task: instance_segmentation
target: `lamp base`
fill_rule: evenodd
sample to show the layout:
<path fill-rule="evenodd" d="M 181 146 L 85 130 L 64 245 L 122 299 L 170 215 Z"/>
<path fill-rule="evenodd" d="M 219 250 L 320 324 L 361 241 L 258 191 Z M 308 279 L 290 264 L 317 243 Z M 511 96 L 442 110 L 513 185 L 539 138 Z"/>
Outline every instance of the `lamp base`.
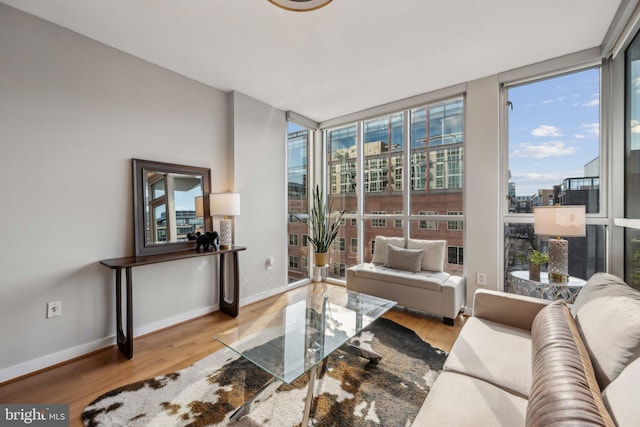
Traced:
<path fill-rule="evenodd" d="M 549 277 L 549 281 L 555 283 L 567 283 L 568 279 L 568 241 L 563 239 L 550 239 L 548 243 L 549 247 L 549 263 L 548 267 Z"/>
<path fill-rule="evenodd" d="M 555 283 L 566 284 L 568 281 L 568 275 L 555 273 L 549 273 L 548 278 L 549 276 L 549 282 L 551 283 Z"/>
<path fill-rule="evenodd" d="M 232 221 L 229 219 L 221 219 L 220 222 L 220 244 L 221 248 L 226 249 L 231 248 L 232 244 Z"/>

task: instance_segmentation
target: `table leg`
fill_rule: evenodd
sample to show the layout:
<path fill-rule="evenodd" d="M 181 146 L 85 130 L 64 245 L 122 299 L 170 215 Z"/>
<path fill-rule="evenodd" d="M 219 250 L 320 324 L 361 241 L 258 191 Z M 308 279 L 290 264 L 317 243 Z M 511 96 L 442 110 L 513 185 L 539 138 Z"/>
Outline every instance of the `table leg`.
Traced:
<path fill-rule="evenodd" d="M 232 252 L 233 270 L 233 299 L 229 302 L 226 301 L 225 288 L 225 283 L 226 253 L 221 254 L 220 259 L 220 277 L 219 284 L 220 288 L 219 297 L 219 301 L 220 311 L 233 317 L 237 317 L 239 310 L 239 276 L 238 251 Z"/>
<path fill-rule="evenodd" d="M 126 277 L 126 332 L 123 331 L 122 308 L 122 267 L 116 268 L 116 338 L 118 347 L 123 354 L 130 360 L 133 356 L 133 336 L 132 281 L 132 276 L 131 267 L 125 267 Z"/>
<path fill-rule="evenodd" d="M 317 372 L 317 365 L 314 365 L 309 374 L 309 379 L 308 386 L 307 395 L 305 403 L 305 408 L 303 416 L 303 420 L 301 426 L 309 426 L 309 420 L 310 416 L 311 408 L 313 402 L 315 383 Z"/>
<path fill-rule="evenodd" d="M 273 393 L 282 383 L 282 381 L 278 380 L 274 377 L 271 378 L 256 394 L 247 401 L 233 413 L 230 417 L 230 422 L 233 422 L 250 413 L 254 406 L 261 401 L 263 397 L 267 397 Z"/>

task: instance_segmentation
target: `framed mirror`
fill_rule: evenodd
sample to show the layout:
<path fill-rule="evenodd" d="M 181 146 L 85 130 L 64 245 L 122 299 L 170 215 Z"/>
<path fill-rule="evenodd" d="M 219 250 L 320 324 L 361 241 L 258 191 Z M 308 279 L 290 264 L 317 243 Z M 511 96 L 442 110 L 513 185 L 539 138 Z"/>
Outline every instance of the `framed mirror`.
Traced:
<path fill-rule="evenodd" d="M 209 211 L 210 169 L 198 167 L 136 159 L 133 159 L 134 231 L 135 256 L 139 256 L 175 252 L 192 249 L 196 247 L 195 238 L 197 232 L 204 233 L 213 229 Z"/>

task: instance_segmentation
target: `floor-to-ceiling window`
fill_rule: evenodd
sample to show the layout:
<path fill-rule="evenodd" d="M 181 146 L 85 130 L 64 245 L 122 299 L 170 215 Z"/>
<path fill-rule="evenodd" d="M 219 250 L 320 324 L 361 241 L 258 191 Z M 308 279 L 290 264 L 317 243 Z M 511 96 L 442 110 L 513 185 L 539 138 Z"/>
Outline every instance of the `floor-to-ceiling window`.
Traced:
<path fill-rule="evenodd" d="M 463 154 L 464 138 L 464 101 L 461 97 L 340 126 L 325 131 L 326 161 L 328 195 L 335 210 L 346 210 L 346 217 L 330 256 L 329 277 L 343 279 L 347 268 L 360 262 L 372 260 L 376 235 L 446 240 L 448 255 L 445 270 L 451 273 L 462 274 L 463 267 L 464 237 L 463 181 L 464 169 Z"/>
<path fill-rule="evenodd" d="M 625 161 L 624 218 L 630 220 L 625 222 L 624 241 L 624 278 L 627 283 L 640 290 L 640 230 L 634 220 L 640 220 L 640 164 L 640 35 L 637 34 L 625 52 Z"/>
<path fill-rule="evenodd" d="M 288 122 L 287 155 L 287 181 L 288 191 L 287 195 L 289 215 L 288 230 L 288 279 L 290 283 L 309 277 L 309 263 L 308 228 L 306 223 L 299 221 L 296 216 L 304 221 L 308 211 L 309 201 L 308 192 L 309 154 L 312 132 L 307 129 L 292 122 Z"/>
<path fill-rule="evenodd" d="M 528 269 L 528 258 L 534 250 L 547 251 L 548 237 L 535 235 L 532 212 L 535 206 L 564 205 L 584 205 L 587 215 L 586 237 L 567 238 L 569 245 L 569 275 L 584 279 L 599 271 L 605 271 L 606 228 L 604 224 L 602 204 L 604 199 L 600 184 L 601 176 L 600 99 L 601 67 L 592 67 L 504 87 L 508 121 L 508 183 L 504 190 L 507 201 L 505 220 L 505 279 L 509 280 L 509 272 Z"/>
<path fill-rule="evenodd" d="M 412 110 L 410 116 L 410 159 L 409 166 L 411 171 L 410 204 L 411 223 L 410 234 L 414 239 L 447 240 L 447 271 L 452 274 L 463 275 L 464 233 L 463 202 L 464 104 L 462 97 L 453 100 Z"/>

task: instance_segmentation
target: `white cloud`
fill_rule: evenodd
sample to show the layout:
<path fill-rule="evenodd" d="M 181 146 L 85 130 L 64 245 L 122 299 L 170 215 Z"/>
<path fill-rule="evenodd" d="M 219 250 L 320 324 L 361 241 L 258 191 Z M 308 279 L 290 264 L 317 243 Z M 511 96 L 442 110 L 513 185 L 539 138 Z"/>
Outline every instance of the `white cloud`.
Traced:
<path fill-rule="evenodd" d="M 541 106 L 564 101 L 568 98 L 565 96 L 559 96 L 555 98 L 546 99 L 536 104 L 537 103 L 532 103 L 526 104 L 527 106 L 532 107 Z"/>
<path fill-rule="evenodd" d="M 582 123 L 582 128 L 589 134 L 595 136 L 599 136 L 600 128 L 599 123 L 584 123 L 583 125 Z"/>
<path fill-rule="evenodd" d="M 562 174 L 554 173 L 521 173 L 512 175 L 512 181 L 517 182 L 525 183 L 536 182 L 542 182 L 540 181 L 549 182 L 553 182 L 557 184 L 558 182 L 562 181 Z"/>
<path fill-rule="evenodd" d="M 566 146 L 564 142 L 558 141 L 550 141 L 550 142 L 539 144 L 521 143 L 515 151 L 511 152 L 510 157 L 515 158 L 531 158 L 538 159 L 566 155 L 572 155 L 576 153 L 576 148 L 574 147 Z"/>
<path fill-rule="evenodd" d="M 554 136 L 552 137 L 562 136 L 559 129 L 557 127 L 549 125 L 540 125 L 531 132 L 531 135 L 541 137 L 545 137 Z"/>
<path fill-rule="evenodd" d="M 586 137 L 585 136 L 584 134 L 576 134 L 575 133 L 574 138 L 578 139 L 582 139 Z"/>
<path fill-rule="evenodd" d="M 583 107 L 594 107 L 599 106 L 599 99 L 594 99 L 590 101 L 590 102 L 582 104 Z"/>
<path fill-rule="evenodd" d="M 640 133 L 640 121 L 636 120 L 631 120 L 631 131 L 633 134 L 637 134 Z"/>

